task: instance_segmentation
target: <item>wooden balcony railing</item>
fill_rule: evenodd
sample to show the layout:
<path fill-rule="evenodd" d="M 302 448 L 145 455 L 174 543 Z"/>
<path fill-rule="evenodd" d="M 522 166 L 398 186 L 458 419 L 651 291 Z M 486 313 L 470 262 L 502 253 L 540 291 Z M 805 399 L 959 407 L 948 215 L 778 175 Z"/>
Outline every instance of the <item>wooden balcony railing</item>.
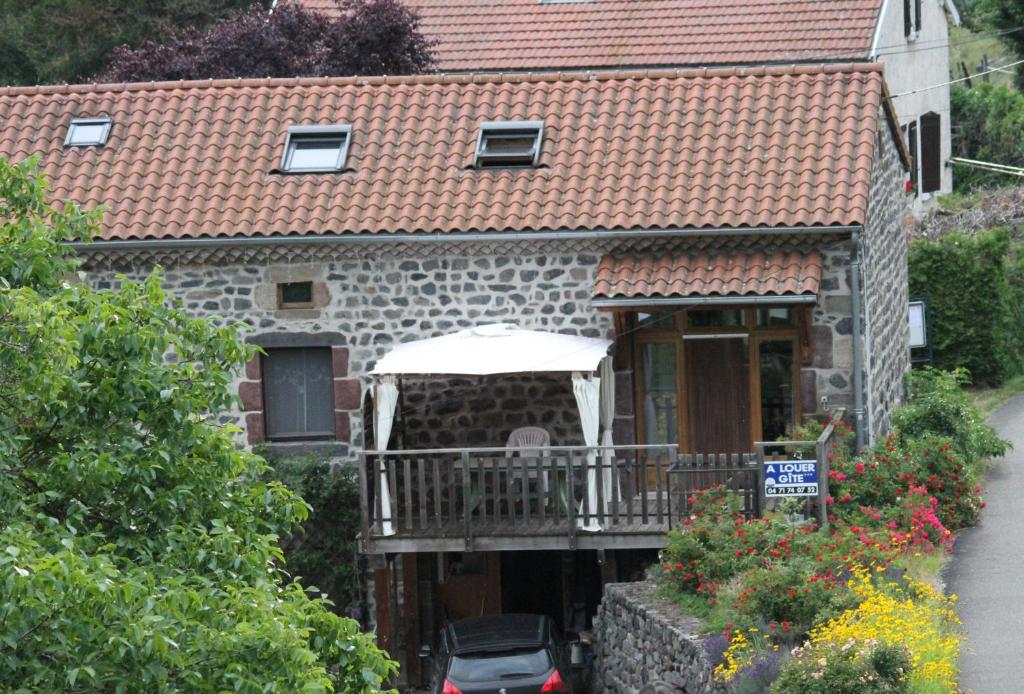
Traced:
<path fill-rule="evenodd" d="M 674 525 L 668 471 L 678 459 L 677 446 L 617 446 L 609 447 L 551 447 L 538 454 L 525 455 L 503 448 L 447 449 L 361 452 L 362 550 L 372 553 L 384 551 L 463 551 L 493 549 L 558 549 L 662 546 L 664 533 Z M 386 479 L 391 504 L 386 503 L 382 489 Z"/>

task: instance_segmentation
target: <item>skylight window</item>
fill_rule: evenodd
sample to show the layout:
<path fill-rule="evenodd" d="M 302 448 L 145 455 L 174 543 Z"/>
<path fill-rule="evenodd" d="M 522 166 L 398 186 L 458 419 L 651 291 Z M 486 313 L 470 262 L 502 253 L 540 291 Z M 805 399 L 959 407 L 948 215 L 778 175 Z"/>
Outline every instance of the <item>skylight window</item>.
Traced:
<path fill-rule="evenodd" d="M 281 165 L 281 171 L 292 173 L 311 173 L 336 172 L 344 169 L 351 136 L 351 125 L 330 125 L 328 126 L 294 126 L 289 128 Z"/>
<path fill-rule="evenodd" d="M 65 141 L 65 146 L 73 147 L 102 146 L 106 144 L 111 126 L 111 119 L 107 117 L 97 117 L 95 118 L 75 118 L 70 122 Z"/>
<path fill-rule="evenodd" d="M 474 165 L 478 168 L 513 167 L 528 167 L 537 165 L 539 158 L 544 126 L 543 121 L 502 121 L 482 123 L 479 133 Z"/>

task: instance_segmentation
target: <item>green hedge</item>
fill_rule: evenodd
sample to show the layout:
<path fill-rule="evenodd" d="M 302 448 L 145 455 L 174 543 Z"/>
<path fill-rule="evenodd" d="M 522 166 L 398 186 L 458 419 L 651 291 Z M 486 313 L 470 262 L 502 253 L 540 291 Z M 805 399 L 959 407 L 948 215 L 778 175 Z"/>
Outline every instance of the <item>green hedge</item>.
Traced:
<path fill-rule="evenodd" d="M 951 234 L 936 241 L 920 240 L 912 243 L 909 264 L 911 297 L 924 297 L 928 302 L 928 317 L 934 366 L 948 370 L 964 368 L 970 373 L 975 383 L 998 385 L 1008 378 L 1021 373 L 1024 353 L 1024 255 L 1019 252 L 1020 244 L 1012 243 L 1008 230 L 996 229 L 975 235 Z"/>
<path fill-rule="evenodd" d="M 271 467 L 270 475 L 301 496 L 312 509 L 303 526 L 281 540 L 286 560 L 285 570 L 294 576 L 301 577 L 304 587 L 314 586 L 326 594 L 339 614 L 358 618 L 362 615 L 365 602 L 357 555 L 357 536 L 361 522 L 358 480 L 355 470 L 341 466 L 333 466 L 317 456 L 279 456 L 265 455 Z"/>

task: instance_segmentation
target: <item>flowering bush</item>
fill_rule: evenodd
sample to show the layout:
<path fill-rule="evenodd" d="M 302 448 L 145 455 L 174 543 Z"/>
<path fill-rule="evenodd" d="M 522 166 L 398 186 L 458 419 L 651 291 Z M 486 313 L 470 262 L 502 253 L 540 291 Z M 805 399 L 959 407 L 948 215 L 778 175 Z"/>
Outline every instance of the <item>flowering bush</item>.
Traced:
<path fill-rule="evenodd" d="M 909 691 L 909 656 L 902 647 L 870 641 L 860 643 L 850 642 L 839 645 L 829 642 L 796 649 L 770 690 L 774 694 L 897 694 Z"/>
<path fill-rule="evenodd" d="M 959 655 L 958 620 L 954 611 L 955 597 L 944 596 L 929 585 L 914 581 L 887 581 L 884 571 L 873 571 L 861 568 L 856 571 L 848 585 L 860 604 L 832 620 L 811 630 L 809 643 L 794 654 L 796 658 L 785 668 L 800 671 L 808 670 L 808 660 L 813 661 L 824 651 L 846 650 L 860 652 L 866 644 L 881 644 L 906 649 L 909 658 L 907 670 L 910 687 L 914 691 L 956 691 L 955 664 Z"/>

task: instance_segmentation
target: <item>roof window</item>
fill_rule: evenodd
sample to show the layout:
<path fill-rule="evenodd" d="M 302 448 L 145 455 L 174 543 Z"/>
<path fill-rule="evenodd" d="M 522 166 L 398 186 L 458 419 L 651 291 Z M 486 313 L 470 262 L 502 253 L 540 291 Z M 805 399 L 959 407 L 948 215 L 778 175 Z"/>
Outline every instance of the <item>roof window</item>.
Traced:
<path fill-rule="evenodd" d="M 537 166 L 543 135 L 544 125 L 543 121 L 498 121 L 483 123 L 479 131 L 474 165 L 478 168 L 513 167 L 522 167 Z"/>
<path fill-rule="evenodd" d="M 102 146 L 106 144 L 109 134 L 112 120 L 108 117 L 94 117 L 92 118 L 73 118 L 69 125 L 64 146 L 73 147 Z"/>
<path fill-rule="evenodd" d="M 281 164 L 281 171 L 291 173 L 318 173 L 343 171 L 351 138 L 351 125 L 328 125 L 326 126 L 294 126 L 289 128 Z"/>

